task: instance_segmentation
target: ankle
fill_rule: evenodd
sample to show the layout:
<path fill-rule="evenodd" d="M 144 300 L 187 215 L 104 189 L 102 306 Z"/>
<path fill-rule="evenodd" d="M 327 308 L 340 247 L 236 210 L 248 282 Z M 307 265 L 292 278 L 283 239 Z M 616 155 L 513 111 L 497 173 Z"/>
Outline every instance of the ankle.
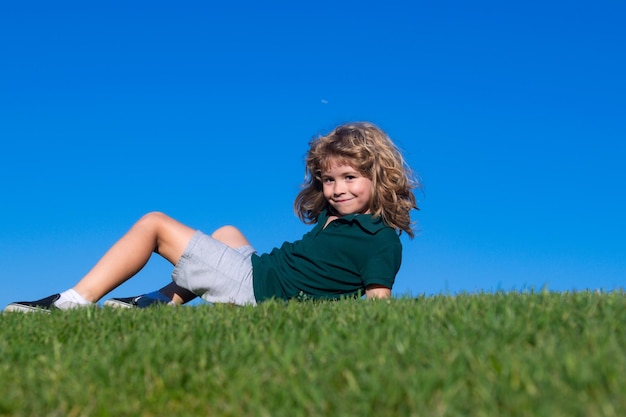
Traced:
<path fill-rule="evenodd" d="M 71 290 L 75 291 L 80 297 L 87 301 L 91 303 L 95 303 L 98 302 L 101 297 L 97 295 L 92 291 L 87 288 L 83 288 L 77 285 L 78 286 L 73 287 Z"/>
<path fill-rule="evenodd" d="M 75 289 L 70 289 L 63 292 L 59 294 L 59 299 L 54 302 L 54 305 L 58 308 L 63 310 L 83 306 L 89 306 L 95 303 L 85 298 L 79 293 Z"/>

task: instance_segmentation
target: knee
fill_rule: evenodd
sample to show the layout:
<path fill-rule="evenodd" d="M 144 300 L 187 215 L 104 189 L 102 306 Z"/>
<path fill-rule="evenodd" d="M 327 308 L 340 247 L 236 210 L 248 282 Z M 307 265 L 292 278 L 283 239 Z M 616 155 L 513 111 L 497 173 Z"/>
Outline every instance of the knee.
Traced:
<path fill-rule="evenodd" d="M 222 241 L 222 240 L 231 238 L 232 237 L 237 235 L 241 235 L 241 232 L 235 227 L 230 225 L 226 225 L 219 228 L 214 231 L 211 235 L 212 238 Z"/>
<path fill-rule="evenodd" d="M 222 242 L 231 247 L 236 248 L 242 247 L 250 244 L 240 230 L 233 226 L 228 225 L 220 228 L 214 231 L 211 236 L 214 239 Z"/>
<path fill-rule="evenodd" d="M 164 213 L 155 211 L 156 212 L 151 212 L 144 215 L 136 222 L 136 226 L 143 226 L 151 228 L 157 227 L 161 225 L 170 219 L 169 216 L 165 215 Z"/>

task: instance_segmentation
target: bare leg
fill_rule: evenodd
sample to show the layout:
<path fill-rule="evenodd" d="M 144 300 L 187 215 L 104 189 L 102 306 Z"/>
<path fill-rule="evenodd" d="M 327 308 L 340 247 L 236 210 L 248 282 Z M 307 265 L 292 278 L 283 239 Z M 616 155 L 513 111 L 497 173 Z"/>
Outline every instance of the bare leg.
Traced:
<path fill-rule="evenodd" d="M 178 262 L 188 243 L 195 232 L 195 230 L 161 213 L 153 212 L 144 216 L 119 240 L 112 246 L 98 262 L 73 288 L 88 301 L 96 302 L 106 294 L 123 283 L 142 269 L 148 261 L 152 253 L 158 253 L 174 265 Z"/>
<path fill-rule="evenodd" d="M 223 226 L 212 233 L 211 237 L 235 249 L 239 248 L 243 246 L 250 245 L 250 243 L 244 235 L 236 227 L 232 226 Z"/>

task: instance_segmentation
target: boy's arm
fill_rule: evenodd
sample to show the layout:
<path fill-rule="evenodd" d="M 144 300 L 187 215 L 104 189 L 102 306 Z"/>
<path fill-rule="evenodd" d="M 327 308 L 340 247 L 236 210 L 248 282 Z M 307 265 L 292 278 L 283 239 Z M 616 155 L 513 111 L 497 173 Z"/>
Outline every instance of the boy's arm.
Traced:
<path fill-rule="evenodd" d="M 383 286 L 374 284 L 367 286 L 365 290 L 365 294 L 367 299 L 383 299 L 391 297 L 391 289 Z"/>

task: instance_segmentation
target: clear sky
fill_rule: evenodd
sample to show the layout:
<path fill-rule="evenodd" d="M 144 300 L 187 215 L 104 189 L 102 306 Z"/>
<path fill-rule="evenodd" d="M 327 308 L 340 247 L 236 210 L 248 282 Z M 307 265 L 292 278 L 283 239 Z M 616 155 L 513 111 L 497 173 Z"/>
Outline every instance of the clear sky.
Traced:
<path fill-rule="evenodd" d="M 292 205 L 304 174 L 303 161 L 309 139 L 347 121 L 366 120 L 378 124 L 394 139 L 425 186 L 418 196 L 421 211 L 414 215 L 421 231 L 413 241 L 403 236 L 404 260 L 393 294 L 408 295 L 547 288 L 553 291 L 620 288 L 626 280 L 626 24 L 626 4 L 622 1 L 356 1 L 84 1 L 25 1 L 4 3 L 0 15 L 0 308 L 12 301 L 37 299 L 71 287 L 143 213 L 159 210 L 207 233 L 224 224 L 238 225 L 261 253 L 310 230 L 294 216 Z M 130 297 L 170 281 L 171 265 L 156 257 L 141 274 L 111 295 Z"/>

